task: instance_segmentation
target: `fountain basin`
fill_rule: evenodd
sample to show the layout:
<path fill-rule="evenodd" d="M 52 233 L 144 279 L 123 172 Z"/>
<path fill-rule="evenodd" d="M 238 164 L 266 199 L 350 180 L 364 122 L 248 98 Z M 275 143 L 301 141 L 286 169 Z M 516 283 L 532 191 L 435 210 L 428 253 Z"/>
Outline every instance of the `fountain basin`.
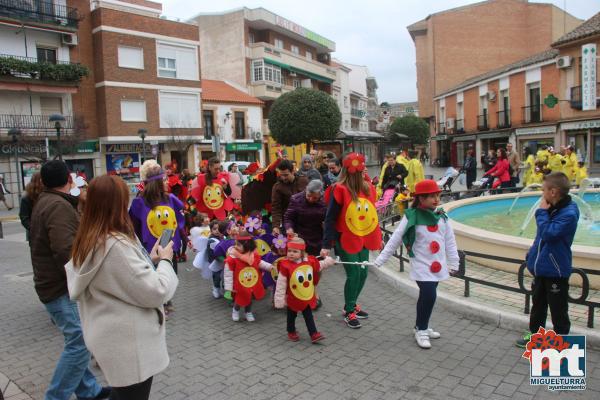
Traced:
<path fill-rule="evenodd" d="M 517 193 L 465 199 L 444 204 L 444 208 L 448 214 L 457 239 L 458 247 L 463 250 L 504 257 L 524 260 L 528 250 L 532 245 L 536 227 L 534 219 L 524 234 L 531 237 L 524 237 L 518 236 L 518 230 L 504 229 L 508 222 L 513 222 L 519 227 L 523 221 L 523 210 L 519 211 L 519 202 L 523 202 L 524 209 L 528 210 L 538 197 L 542 196 L 540 192 L 523 192 L 515 210 L 511 215 L 507 215 L 508 210 Z M 582 226 L 578 226 L 578 242 L 572 246 L 573 260 L 574 267 L 600 271 L 600 231 L 595 232 L 596 224 L 587 224 L 584 229 L 590 229 L 590 232 L 579 232 Z M 482 265 L 501 270 L 517 273 L 519 266 L 515 264 L 481 258 L 471 257 L 469 259 Z M 472 217 L 478 213 L 482 215 L 496 217 L 497 225 L 485 228 L 472 225 L 477 225 Z M 586 201 L 590 195 L 595 208 L 596 197 L 600 200 L 600 189 L 589 189 L 586 193 Z M 600 289 L 600 276 L 589 275 L 591 288 Z M 488 225 L 495 220 L 488 218 Z M 578 191 L 572 191 L 575 195 Z"/>

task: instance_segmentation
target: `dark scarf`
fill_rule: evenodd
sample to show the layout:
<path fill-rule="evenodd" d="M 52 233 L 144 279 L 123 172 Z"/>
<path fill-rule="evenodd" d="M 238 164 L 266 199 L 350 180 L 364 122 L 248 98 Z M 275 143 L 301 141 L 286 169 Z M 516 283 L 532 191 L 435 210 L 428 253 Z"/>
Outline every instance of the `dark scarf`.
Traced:
<path fill-rule="evenodd" d="M 408 251 L 410 257 L 414 257 L 413 247 L 416 237 L 416 226 L 419 225 L 433 226 L 438 224 L 440 218 L 447 220 L 448 218 L 443 209 L 439 209 L 435 211 L 423 208 L 410 208 L 405 211 L 405 216 L 408 221 L 403 237 L 403 242 Z"/>

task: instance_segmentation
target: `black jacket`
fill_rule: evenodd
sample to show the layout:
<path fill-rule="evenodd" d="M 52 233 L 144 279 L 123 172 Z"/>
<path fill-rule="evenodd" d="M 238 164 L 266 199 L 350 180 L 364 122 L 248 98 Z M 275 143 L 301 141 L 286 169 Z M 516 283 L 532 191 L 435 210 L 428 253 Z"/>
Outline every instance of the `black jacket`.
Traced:
<path fill-rule="evenodd" d="M 382 182 L 382 189 L 385 189 L 387 184 L 394 180 L 398 183 L 404 184 L 404 179 L 408 174 L 408 170 L 401 164 L 397 162 L 393 168 L 388 165 L 385 171 Z M 399 182 L 397 176 L 401 176 L 402 178 Z"/>
<path fill-rule="evenodd" d="M 19 217 L 22 224 L 26 231 L 26 238 L 28 242 L 29 240 L 30 222 L 33 209 L 33 203 L 27 195 L 26 195 L 21 198 L 19 213 Z"/>

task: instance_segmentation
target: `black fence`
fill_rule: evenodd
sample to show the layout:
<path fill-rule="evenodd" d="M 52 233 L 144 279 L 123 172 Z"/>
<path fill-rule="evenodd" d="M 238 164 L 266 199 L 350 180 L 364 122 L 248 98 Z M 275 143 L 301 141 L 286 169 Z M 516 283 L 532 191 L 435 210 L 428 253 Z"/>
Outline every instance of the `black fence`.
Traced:
<path fill-rule="evenodd" d="M 475 252 L 459 250 L 460 263 L 459 264 L 459 272 L 455 277 L 464 281 L 464 297 L 470 297 L 471 289 L 471 283 L 477 284 L 524 295 L 524 300 L 523 314 L 529 314 L 531 303 L 532 290 L 525 285 L 525 274 L 526 264 L 524 260 L 510 258 Z M 468 275 L 466 264 L 467 257 L 472 257 L 509 263 L 519 265 L 519 269 L 516 277 L 516 282 L 518 287 L 506 285 L 474 277 Z M 581 294 L 577 297 L 572 297 L 569 292 L 569 303 L 581 305 L 587 307 L 587 328 L 594 328 L 594 319 L 595 309 L 600 307 L 600 302 L 592 301 L 588 299 L 590 290 L 589 275 L 593 275 L 600 276 L 600 271 L 593 270 L 582 268 L 573 268 L 572 275 L 578 275 L 581 280 Z M 401 219 L 399 215 L 393 215 L 383 219 L 380 222 L 384 240 L 386 243 L 394 232 L 390 228 Z M 399 260 L 399 271 L 404 273 L 405 267 L 405 263 L 409 261 L 408 257 L 404 253 L 402 245 L 393 255 Z"/>

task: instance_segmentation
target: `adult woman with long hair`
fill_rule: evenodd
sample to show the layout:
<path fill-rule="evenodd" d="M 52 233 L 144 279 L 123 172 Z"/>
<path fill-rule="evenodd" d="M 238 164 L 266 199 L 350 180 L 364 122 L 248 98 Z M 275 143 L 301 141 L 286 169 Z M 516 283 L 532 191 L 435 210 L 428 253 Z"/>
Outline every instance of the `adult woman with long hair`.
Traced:
<path fill-rule="evenodd" d="M 376 194 L 375 189 L 364 173 L 366 168 L 364 155 L 357 153 L 350 153 L 345 157 L 338 181 L 327 190 L 326 197 L 327 210 L 325 222 L 322 256 L 327 256 L 334 245 L 337 254 L 343 262 L 354 262 L 358 264 L 343 264 L 347 277 L 344 289 L 344 295 L 345 303 L 344 308 L 346 325 L 351 328 L 360 328 L 361 324 L 357 319 L 365 319 L 369 316 L 357 303 L 358 297 L 365 283 L 367 276 L 367 267 L 358 263 L 369 262 L 369 250 L 380 250 L 382 243 L 382 236 L 374 203 Z"/>
<path fill-rule="evenodd" d="M 509 170 L 510 166 L 507 156 L 506 150 L 502 148 L 499 148 L 496 153 L 497 158 L 497 162 L 492 168 L 485 172 L 484 176 L 490 176 L 496 178 L 491 188 L 495 189 L 499 186 L 503 188 L 508 188 L 511 184 L 510 174 Z"/>
<path fill-rule="evenodd" d="M 26 231 L 26 238 L 29 242 L 29 234 L 31 217 L 34 205 L 41 193 L 45 188 L 42 182 L 41 173 L 37 172 L 32 177 L 30 182 L 25 186 L 25 195 L 21 199 L 19 213 L 19 217 L 22 224 Z"/>
<path fill-rule="evenodd" d="M 165 248 L 155 245 L 149 255 L 137 238 L 128 215 L 129 190 L 124 181 L 116 176 L 103 175 L 92 180 L 88 189 L 88 197 L 72 249 L 72 258 L 65 267 L 70 298 L 79 302 L 79 309 L 85 343 L 95 357 L 109 384 L 113 387 L 110 399 L 144 400 L 149 398 L 153 376 L 166 368 L 169 363 L 165 335 L 165 322 L 163 306 L 174 294 L 179 281 L 172 267 L 173 245 L 171 241 Z"/>

